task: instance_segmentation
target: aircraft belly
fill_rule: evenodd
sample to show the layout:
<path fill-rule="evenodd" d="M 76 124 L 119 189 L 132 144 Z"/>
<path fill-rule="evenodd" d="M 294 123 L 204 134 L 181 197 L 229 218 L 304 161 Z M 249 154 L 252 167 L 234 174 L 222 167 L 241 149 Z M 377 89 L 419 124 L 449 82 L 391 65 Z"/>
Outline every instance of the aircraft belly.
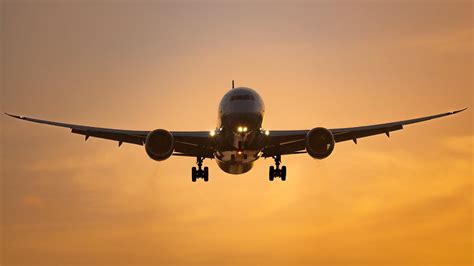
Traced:
<path fill-rule="evenodd" d="M 215 157 L 218 165 L 222 170 L 228 173 L 233 174 L 242 174 L 249 171 L 253 167 L 253 163 L 259 158 L 260 151 L 254 150 L 245 150 L 240 152 L 238 151 L 225 151 L 216 153 Z"/>
<path fill-rule="evenodd" d="M 253 162 L 251 163 L 241 163 L 231 162 L 227 163 L 225 162 L 217 161 L 218 166 L 225 172 L 231 174 L 242 174 L 247 172 L 250 171 L 253 166 Z"/>

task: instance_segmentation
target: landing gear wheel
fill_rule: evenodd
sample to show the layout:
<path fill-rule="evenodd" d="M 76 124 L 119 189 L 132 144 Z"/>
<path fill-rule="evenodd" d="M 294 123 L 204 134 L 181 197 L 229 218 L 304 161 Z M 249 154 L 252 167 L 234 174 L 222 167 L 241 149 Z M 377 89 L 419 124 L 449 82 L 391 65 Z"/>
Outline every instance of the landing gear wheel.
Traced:
<path fill-rule="evenodd" d="M 196 182 L 197 178 L 197 171 L 196 167 L 192 167 L 192 182 Z"/>
<path fill-rule="evenodd" d="M 282 166 L 280 170 L 281 158 L 281 156 L 280 155 L 276 155 L 272 157 L 275 161 L 275 166 L 270 166 L 269 171 L 269 180 L 272 181 L 273 181 L 275 177 L 280 177 L 282 181 L 285 181 L 286 180 L 286 176 L 287 170 L 286 166 Z"/>
<path fill-rule="evenodd" d="M 281 180 L 284 181 L 286 180 L 286 173 L 287 171 L 286 166 L 282 166 L 281 173 Z"/>
<path fill-rule="evenodd" d="M 270 166 L 269 171 L 269 180 L 272 181 L 274 180 L 275 173 L 274 166 Z"/>
<path fill-rule="evenodd" d="M 205 182 L 208 182 L 209 178 L 208 180 L 209 176 L 209 172 L 208 167 L 204 167 L 203 178 Z"/>
<path fill-rule="evenodd" d="M 192 182 L 196 182 L 198 178 L 203 178 L 205 182 L 208 182 L 209 174 L 208 174 L 209 172 L 208 167 L 204 167 L 204 169 L 202 169 L 202 165 L 203 163 L 204 157 L 197 157 L 197 162 L 198 168 L 194 167 L 192 167 Z"/>

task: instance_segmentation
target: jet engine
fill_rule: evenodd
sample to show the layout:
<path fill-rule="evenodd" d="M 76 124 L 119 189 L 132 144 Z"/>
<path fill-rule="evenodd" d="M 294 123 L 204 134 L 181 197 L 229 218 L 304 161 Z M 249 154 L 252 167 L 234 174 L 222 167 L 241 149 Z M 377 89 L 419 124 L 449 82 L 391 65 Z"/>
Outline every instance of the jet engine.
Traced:
<path fill-rule="evenodd" d="M 335 144 L 334 136 L 328 129 L 320 127 L 316 127 L 309 131 L 306 135 L 306 149 L 309 155 L 317 159 L 323 159 L 329 156 L 332 152 L 334 148 Z"/>
<path fill-rule="evenodd" d="M 156 129 L 148 134 L 145 144 L 145 149 L 150 158 L 154 160 L 160 161 L 168 159 L 172 154 L 174 150 L 174 138 L 172 134 L 168 131 L 163 129 Z"/>

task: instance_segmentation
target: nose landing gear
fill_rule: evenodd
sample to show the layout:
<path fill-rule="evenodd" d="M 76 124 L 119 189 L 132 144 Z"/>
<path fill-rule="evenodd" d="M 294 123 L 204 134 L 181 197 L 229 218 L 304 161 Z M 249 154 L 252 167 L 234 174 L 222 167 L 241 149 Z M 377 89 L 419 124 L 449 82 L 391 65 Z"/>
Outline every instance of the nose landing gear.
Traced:
<path fill-rule="evenodd" d="M 273 181 L 275 177 L 280 177 L 282 181 L 285 181 L 286 179 L 286 166 L 282 166 L 280 170 L 281 158 L 280 154 L 275 156 L 273 156 L 273 158 L 275 162 L 275 166 L 270 166 L 269 171 L 269 180 L 272 181 Z"/>
<path fill-rule="evenodd" d="M 198 168 L 194 167 L 192 167 L 192 182 L 197 182 L 195 181 L 199 178 L 203 178 L 205 182 L 208 182 L 209 178 L 209 172 L 208 167 L 204 167 L 204 169 L 202 169 L 202 166 L 204 158 L 202 157 L 197 157 L 197 162 Z"/>

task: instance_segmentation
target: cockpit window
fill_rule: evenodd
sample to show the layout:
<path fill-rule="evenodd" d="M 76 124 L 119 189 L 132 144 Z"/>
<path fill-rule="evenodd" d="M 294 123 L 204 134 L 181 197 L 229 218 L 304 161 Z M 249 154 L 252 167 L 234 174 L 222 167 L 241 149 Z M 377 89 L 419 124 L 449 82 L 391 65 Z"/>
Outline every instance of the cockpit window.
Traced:
<path fill-rule="evenodd" d="M 230 101 L 241 100 L 250 100 L 254 101 L 255 99 L 253 95 L 249 94 L 244 94 L 246 95 L 233 95 L 230 100 Z"/>

